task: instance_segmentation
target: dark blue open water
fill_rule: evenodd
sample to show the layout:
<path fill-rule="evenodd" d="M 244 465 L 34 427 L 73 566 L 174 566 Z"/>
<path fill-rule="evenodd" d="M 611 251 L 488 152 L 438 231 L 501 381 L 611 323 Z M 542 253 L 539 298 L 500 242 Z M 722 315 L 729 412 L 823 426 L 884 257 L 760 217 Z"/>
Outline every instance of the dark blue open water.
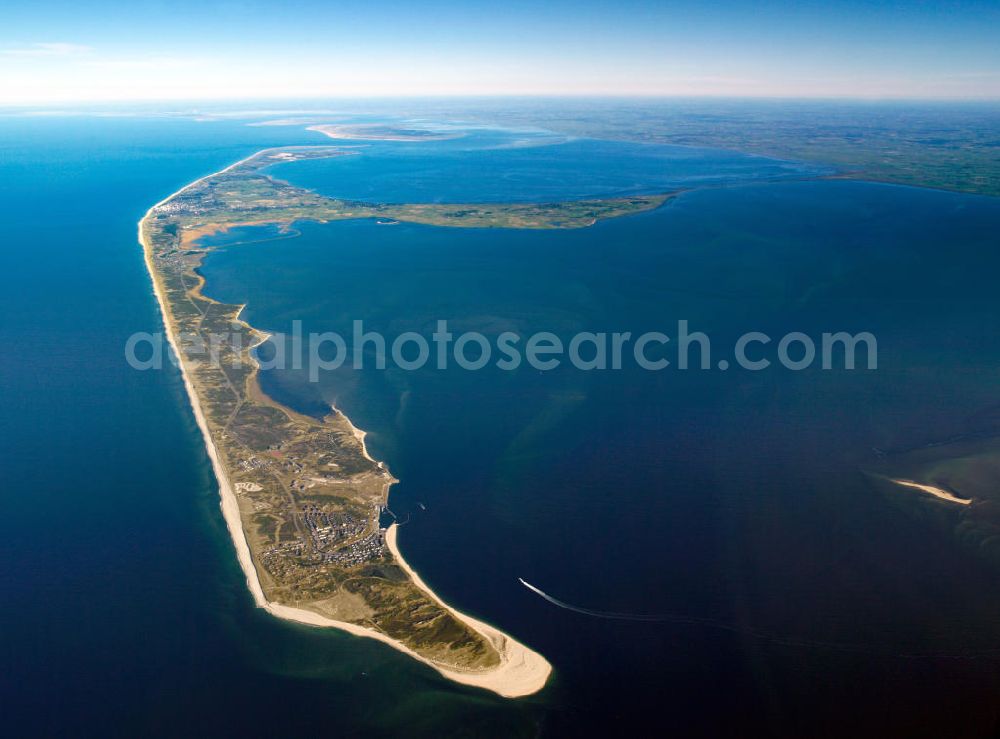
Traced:
<path fill-rule="evenodd" d="M 968 417 L 995 404 L 1000 343 L 996 336 L 999 202 L 983 198 L 862 183 L 789 180 L 812 169 L 735 155 L 576 141 L 542 147 L 475 150 L 468 140 L 415 145 L 377 144 L 358 156 L 275 173 L 343 197 L 369 197 L 375 182 L 387 200 L 519 200 L 613 194 L 708 184 L 651 213 L 573 231 L 468 230 L 355 222 L 301 226 L 301 238 L 225 248 L 206 261 L 209 293 L 223 300 L 249 303 L 245 318 L 265 330 L 347 330 L 355 318 L 391 336 L 448 319 L 455 331 L 675 331 L 680 318 L 710 335 L 721 359 L 744 331 L 871 331 L 879 338 L 879 371 L 615 371 L 340 371 L 313 385 L 294 372 L 268 373 L 268 391 L 307 410 L 333 401 L 371 434 L 371 447 L 402 481 L 391 493 L 405 555 L 445 599 L 509 631 L 547 656 L 557 673 L 544 693 L 515 703 L 453 685 L 379 644 L 275 621 L 253 609 L 218 510 L 216 488 L 176 373 L 129 371 L 121 348 L 131 331 L 158 330 L 159 320 L 135 238 L 135 222 L 149 205 L 181 185 L 265 146 L 317 141 L 294 129 L 164 120 L 3 119 L 0 204 L 7 242 L 0 254 L 8 286 L 0 294 L 0 326 L 9 348 L 0 368 L 4 460 L 0 626 L 6 722 L 25 732 L 116 734 L 155 733 L 498 735 L 576 734 L 643 724 L 676 734 L 940 734 L 986 734 L 996 728 L 1000 668 L 1000 573 L 948 534 L 873 488 L 861 472 L 874 452 L 935 442 L 965 430 Z M 518 576 L 587 610 L 670 616 L 660 623 L 605 619 L 556 608 L 517 584 Z"/>

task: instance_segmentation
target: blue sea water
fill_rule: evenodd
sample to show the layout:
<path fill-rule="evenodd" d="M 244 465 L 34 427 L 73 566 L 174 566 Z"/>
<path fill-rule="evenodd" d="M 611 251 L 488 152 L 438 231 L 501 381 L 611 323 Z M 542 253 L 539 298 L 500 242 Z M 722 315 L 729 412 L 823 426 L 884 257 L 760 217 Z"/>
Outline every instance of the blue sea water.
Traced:
<path fill-rule="evenodd" d="M 988 733 L 996 725 L 998 570 L 873 488 L 861 471 L 876 448 L 918 447 L 962 432 L 967 417 L 994 404 L 1000 341 L 996 338 L 997 200 L 867 183 L 797 180 L 824 170 L 741 155 L 487 131 L 447 142 L 369 145 L 354 157 L 276 167 L 273 174 L 339 197 L 392 200 L 530 200 L 693 188 L 657 211 L 570 231 L 506 231 L 350 222 L 299 225 L 300 237 L 222 248 L 203 266 L 211 296 L 248 305 L 243 317 L 267 331 L 348 330 L 355 318 L 390 336 L 449 320 L 454 331 L 675 331 L 679 319 L 708 334 L 721 355 L 746 331 L 872 331 L 879 339 L 878 371 L 591 371 L 337 371 L 315 385 L 293 371 L 266 373 L 267 391 L 308 411 L 333 402 L 370 433 L 370 448 L 401 480 L 390 496 L 406 558 L 446 600 L 507 630 L 545 655 L 556 667 L 552 684 L 539 695 L 515 703 L 454 685 L 380 644 L 276 621 L 254 609 L 223 525 L 209 465 L 175 371 L 135 373 L 123 361 L 128 334 L 159 329 L 159 318 L 135 238 L 135 223 L 148 206 L 179 186 L 266 146 L 323 142 L 299 129 L 170 119 L 0 119 L 0 207 L 8 241 L 0 253 L 7 285 L 0 293 L 0 328 L 11 349 L 1 364 L 4 515 L 0 521 L 5 716 L 24 733 L 154 734 L 577 735 L 644 724 L 682 735 L 771 734 Z M 585 610 L 672 617 L 648 622 L 595 617 L 557 608 L 519 585 L 519 576 Z M 914 652 L 969 652 L 975 659 L 914 658 Z"/>
<path fill-rule="evenodd" d="M 254 608 L 219 512 L 217 488 L 177 372 L 135 372 L 125 363 L 124 342 L 135 331 L 160 331 L 160 318 L 136 239 L 136 223 L 150 205 L 190 181 L 267 146 L 316 141 L 294 130 L 249 128 L 240 123 L 161 119 L 11 117 L 0 119 L 0 212 L 5 240 L 0 256 L 6 287 L 0 296 L 0 331 L 7 345 L 7 358 L 0 363 L 3 506 L 0 528 L 2 606 L 0 610 L 0 696 L 6 729 L 12 735 L 136 736 L 141 735 L 265 735 L 309 733 L 388 735 L 401 727 L 430 732 L 458 725 L 524 734 L 536 724 L 532 705 L 512 710 L 505 702 L 445 684 L 433 673 L 372 642 L 278 622 Z"/>
<path fill-rule="evenodd" d="M 273 165 L 268 173 L 331 197 L 381 202 L 490 202 L 532 202 L 657 193 L 682 188 L 725 184 L 731 182 L 827 174 L 835 171 L 833 167 L 783 161 L 733 152 L 685 147 L 562 137 L 543 132 L 476 128 L 457 139 L 421 142 L 343 142 L 354 156 Z"/>

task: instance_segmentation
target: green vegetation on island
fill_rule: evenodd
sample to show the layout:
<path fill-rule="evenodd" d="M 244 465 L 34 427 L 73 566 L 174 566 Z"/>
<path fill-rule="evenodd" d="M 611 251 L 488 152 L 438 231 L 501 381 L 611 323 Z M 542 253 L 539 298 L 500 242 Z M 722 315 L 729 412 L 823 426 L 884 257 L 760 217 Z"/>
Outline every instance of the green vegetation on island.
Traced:
<path fill-rule="evenodd" d="M 544 229 L 586 227 L 600 220 L 653 209 L 663 204 L 671 195 L 641 196 L 546 203 L 428 204 L 381 204 L 330 198 L 268 176 L 261 171 L 271 165 L 292 161 L 350 155 L 344 151 L 326 146 L 295 149 L 266 150 L 192 186 L 156 208 L 156 220 L 165 221 L 181 235 L 181 246 L 189 246 L 202 236 L 237 226 L 277 224 L 286 226 L 304 220 L 323 222 L 348 219 L 374 218 L 453 227 Z"/>
<path fill-rule="evenodd" d="M 608 218 L 652 209 L 666 201 L 667 195 L 543 204 L 418 204 L 384 205 L 332 199 L 266 176 L 262 170 L 273 164 L 309 158 L 341 156 L 345 153 L 329 146 L 265 150 L 218 173 L 199 180 L 150 209 L 140 224 L 140 234 L 161 305 L 210 448 L 223 472 L 219 485 L 234 496 L 255 575 L 266 602 L 294 608 L 387 638 L 450 674 L 482 675 L 494 671 L 505 672 L 502 687 L 476 682 L 510 696 L 535 691 L 544 683 L 550 669 L 544 659 L 511 639 L 450 609 L 417 583 L 387 545 L 384 508 L 393 478 L 383 464 L 368 456 L 361 435 L 344 415 L 334 411 L 324 419 L 303 416 L 269 398 L 260 389 L 250 349 L 265 337 L 238 317 L 243 306 L 221 303 L 204 295 L 199 266 L 212 248 L 200 239 L 238 225 L 291 224 L 300 220 L 325 221 L 353 218 L 379 218 L 445 226 L 527 228 L 577 228 Z M 510 683 L 518 670 L 520 683 Z"/>

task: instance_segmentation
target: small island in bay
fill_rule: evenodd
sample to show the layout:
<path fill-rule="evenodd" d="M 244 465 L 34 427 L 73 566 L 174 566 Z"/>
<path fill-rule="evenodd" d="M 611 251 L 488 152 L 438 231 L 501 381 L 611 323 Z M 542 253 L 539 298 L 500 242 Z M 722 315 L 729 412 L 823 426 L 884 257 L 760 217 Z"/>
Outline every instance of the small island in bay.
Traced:
<path fill-rule="evenodd" d="M 212 248 L 201 239 L 240 226 L 274 225 L 287 230 L 294 222 L 370 218 L 382 223 L 406 222 L 456 227 L 544 229 L 585 227 L 599 220 L 651 210 L 665 203 L 670 194 L 548 203 L 478 204 L 377 204 L 329 198 L 268 176 L 263 170 L 277 163 L 348 155 L 333 147 L 292 147 L 266 150 L 192 183 L 150 208 L 139 224 L 139 235 L 171 344 L 179 359 L 185 384 L 218 479 L 224 515 L 256 604 L 279 617 L 378 639 L 434 667 L 445 677 L 511 697 L 533 694 L 544 686 L 552 670 L 545 658 L 500 630 L 457 611 L 432 592 L 404 560 L 396 545 L 396 524 L 386 526 L 384 512 L 393 478 L 385 465 L 369 456 L 362 433 L 335 408 L 323 419 L 302 415 L 268 397 L 260 388 L 251 350 L 267 336 L 238 318 L 243 306 L 221 303 L 203 294 L 204 280 L 196 271 Z M 211 337 L 236 333 L 237 341 L 218 346 Z M 211 362 L 202 349 L 211 344 L 217 351 Z"/>

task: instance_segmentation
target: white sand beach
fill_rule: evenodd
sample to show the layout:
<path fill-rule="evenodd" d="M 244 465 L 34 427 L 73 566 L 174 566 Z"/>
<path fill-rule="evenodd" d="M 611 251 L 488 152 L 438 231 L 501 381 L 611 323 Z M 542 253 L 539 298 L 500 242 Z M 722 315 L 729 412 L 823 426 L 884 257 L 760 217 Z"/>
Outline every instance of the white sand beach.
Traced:
<path fill-rule="evenodd" d="M 147 268 L 152 279 L 154 292 L 163 316 L 167 338 L 178 359 L 183 380 L 198 426 L 201 431 L 219 487 L 222 511 L 249 588 L 257 605 L 277 617 L 312 626 L 337 628 L 354 635 L 378 640 L 432 667 L 445 677 L 456 682 L 489 690 L 505 697 L 518 697 L 535 693 L 544 687 L 553 669 L 544 657 L 496 628 L 453 609 L 427 587 L 421 579 L 405 561 L 396 543 L 397 526 L 393 524 L 386 532 L 386 544 L 398 563 L 420 588 L 454 616 L 482 635 L 494 645 L 500 655 L 500 665 L 481 671 L 461 671 L 438 664 L 418 654 L 400 642 L 372 629 L 330 619 L 313 612 L 268 601 L 263 592 L 242 525 L 238 502 L 211 435 L 177 340 L 176 331 L 152 261 L 151 246 L 145 239 L 143 224 L 156 208 L 205 178 L 201 178 L 174 193 L 150 208 L 139 223 L 139 241 L 143 247 Z M 354 427 L 354 433 L 364 445 L 364 432 Z"/>

